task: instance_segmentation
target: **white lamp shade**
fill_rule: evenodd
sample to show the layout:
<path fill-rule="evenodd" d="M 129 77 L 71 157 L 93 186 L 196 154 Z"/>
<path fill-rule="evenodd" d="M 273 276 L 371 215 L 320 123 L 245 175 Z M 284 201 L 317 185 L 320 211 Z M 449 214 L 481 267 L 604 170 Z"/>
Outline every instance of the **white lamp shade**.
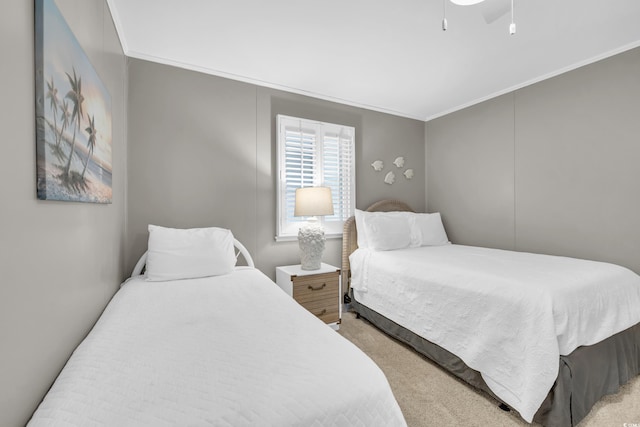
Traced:
<path fill-rule="evenodd" d="M 296 188 L 294 216 L 312 216 L 333 215 L 334 213 L 331 191 L 330 187 L 305 187 L 307 188 Z"/>

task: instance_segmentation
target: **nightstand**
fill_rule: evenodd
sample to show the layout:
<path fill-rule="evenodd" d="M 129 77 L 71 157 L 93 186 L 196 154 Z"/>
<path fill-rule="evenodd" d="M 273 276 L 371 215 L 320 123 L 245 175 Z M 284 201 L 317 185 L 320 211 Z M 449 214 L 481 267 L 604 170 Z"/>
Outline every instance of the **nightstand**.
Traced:
<path fill-rule="evenodd" d="M 300 265 L 281 266 L 276 268 L 276 284 L 309 311 L 337 330 L 341 321 L 342 303 L 341 305 L 340 269 L 323 262 L 319 270 L 302 270 Z"/>

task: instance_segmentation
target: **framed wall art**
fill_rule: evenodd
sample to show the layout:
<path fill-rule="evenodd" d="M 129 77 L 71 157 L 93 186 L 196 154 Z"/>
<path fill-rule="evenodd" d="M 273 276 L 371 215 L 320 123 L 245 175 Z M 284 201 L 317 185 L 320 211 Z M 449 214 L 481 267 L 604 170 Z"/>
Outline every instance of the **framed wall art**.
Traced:
<path fill-rule="evenodd" d="M 37 199 L 100 203 L 112 203 L 112 132 L 111 99 L 109 93 L 53 0 L 35 0 L 36 129 Z"/>

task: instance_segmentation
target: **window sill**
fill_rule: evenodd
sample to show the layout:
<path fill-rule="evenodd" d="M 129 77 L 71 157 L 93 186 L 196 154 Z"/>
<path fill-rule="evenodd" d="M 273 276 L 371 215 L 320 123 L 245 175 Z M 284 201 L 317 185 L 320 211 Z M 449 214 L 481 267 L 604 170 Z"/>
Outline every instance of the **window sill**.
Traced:
<path fill-rule="evenodd" d="M 288 235 L 284 236 L 275 236 L 275 241 L 278 242 L 297 241 L 298 239 L 297 235 L 293 236 Z M 328 233 L 324 235 L 326 239 L 335 239 L 342 238 L 342 233 Z"/>

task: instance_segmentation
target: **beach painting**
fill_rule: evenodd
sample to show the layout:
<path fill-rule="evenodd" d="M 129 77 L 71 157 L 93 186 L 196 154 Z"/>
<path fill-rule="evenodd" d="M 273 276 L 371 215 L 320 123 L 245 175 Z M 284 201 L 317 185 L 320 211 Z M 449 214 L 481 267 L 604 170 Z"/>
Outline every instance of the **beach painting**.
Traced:
<path fill-rule="evenodd" d="M 38 199 L 98 203 L 112 203 L 112 123 L 110 95 L 53 0 L 35 0 L 36 117 L 37 191 Z"/>

